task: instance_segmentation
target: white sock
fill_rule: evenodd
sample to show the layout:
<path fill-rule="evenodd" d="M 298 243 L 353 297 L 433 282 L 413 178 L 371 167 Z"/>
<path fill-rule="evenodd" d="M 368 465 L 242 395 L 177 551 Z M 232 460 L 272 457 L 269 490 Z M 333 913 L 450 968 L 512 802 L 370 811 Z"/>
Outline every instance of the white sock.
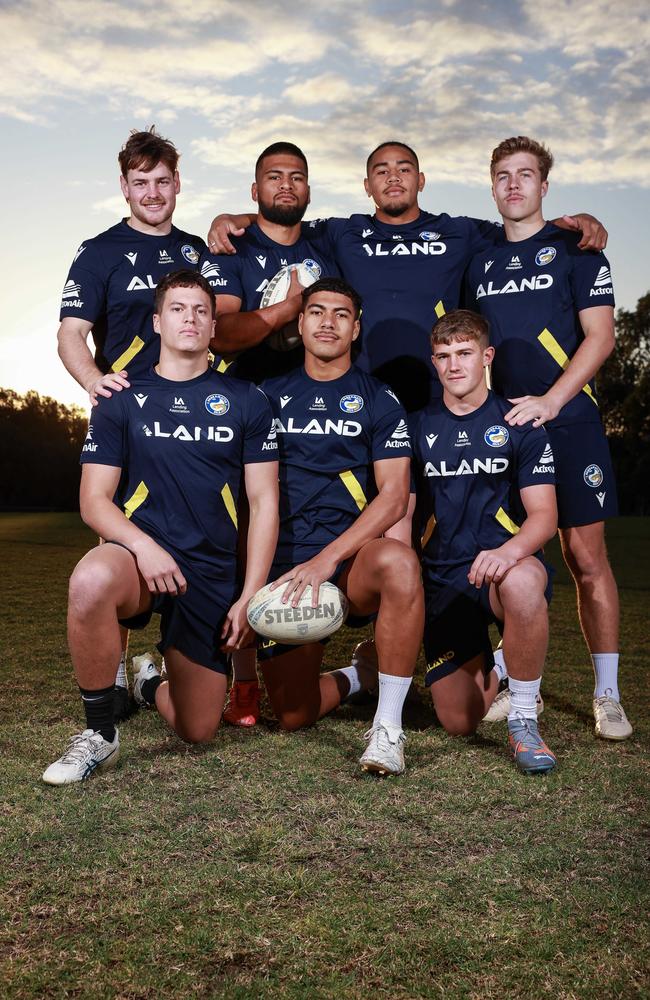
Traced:
<path fill-rule="evenodd" d="M 404 702 L 412 681 L 412 677 L 402 677 L 390 675 L 379 672 L 378 676 L 379 684 L 379 698 L 377 708 L 373 722 L 373 727 L 384 722 L 402 729 L 402 711 Z"/>
<path fill-rule="evenodd" d="M 349 685 L 349 689 L 345 697 L 348 697 L 356 693 L 361 690 L 361 685 L 357 668 L 351 665 L 343 668 L 338 668 L 331 673 L 344 676 L 347 680 Z"/>
<path fill-rule="evenodd" d="M 121 655 L 114 684 L 114 685 L 126 688 L 128 687 L 128 682 L 126 670 L 126 653 L 123 651 Z"/>
<path fill-rule="evenodd" d="M 531 681 L 517 680 L 509 676 L 509 686 L 511 697 L 511 707 L 508 716 L 508 721 L 514 720 L 519 715 L 532 719 L 537 719 L 536 700 L 540 690 L 541 677 Z"/>
<path fill-rule="evenodd" d="M 619 655 L 618 653 L 598 653 L 591 655 L 595 676 L 595 683 L 594 698 L 601 697 L 607 695 L 618 701 L 620 701 L 617 679 Z"/>
<path fill-rule="evenodd" d="M 508 677 L 508 673 L 502 648 L 499 647 L 493 651 L 494 663 L 494 667 L 493 669 L 500 683 L 501 682 Z"/>

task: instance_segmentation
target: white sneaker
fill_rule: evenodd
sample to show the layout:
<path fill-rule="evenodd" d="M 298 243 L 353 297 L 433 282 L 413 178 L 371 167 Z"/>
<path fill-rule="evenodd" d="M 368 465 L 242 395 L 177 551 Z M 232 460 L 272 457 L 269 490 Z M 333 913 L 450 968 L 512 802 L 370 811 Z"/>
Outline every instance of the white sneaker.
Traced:
<path fill-rule="evenodd" d="M 133 668 L 133 695 L 136 702 L 141 708 L 151 708 L 153 706 L 143 698 L 141 689 L 144 682 L 160 674 L 150 653 L 146 653 L 132 658 Z"/>
<path fill-rule="evenodd" d="M 115 766 L 119 757 L 119 734 L 117 728 L 113 742 L 109 742 L 102 737 L 100 733 L 88 729 L 80 734 L 73 736 L 64 754 L 46 769 L 42 776 L 44 782 L 53 785 L 60 785 L 87 780 L 97 770 L 108 770 Z"/>
<path fill-rule="evenodd" d="M 380 775 L 395 774 L 401 774 L 405 771 L 404 746 L 406 737 L 402 729 L 388 723 L 379 723 L 365 733 L 364 738 L 368 741 L 368 745 L 359 762 L 363 771 L 376 773 Z"/>
<path fill-rule="evenodd" d="M 626 740 L 633 733 L 633 728 L 627 718 L 621 703 L 610 696 L 606 695 L 593 699 L 593 710 L 595 721 L 595 733 L 601 738 L 618 741 Z"/>
<path fill-rule="evenodd" d="M 511 704 L 511 697 L 509 689 L 505 688 L 504 690 L 498 693 L 487 712 L 482 721 L 490 723 L 506 720 L 510 712 Z M 537 718 L 544 712 L 544 703 L 541 694 L 536 695 L 536 704 Z"/>

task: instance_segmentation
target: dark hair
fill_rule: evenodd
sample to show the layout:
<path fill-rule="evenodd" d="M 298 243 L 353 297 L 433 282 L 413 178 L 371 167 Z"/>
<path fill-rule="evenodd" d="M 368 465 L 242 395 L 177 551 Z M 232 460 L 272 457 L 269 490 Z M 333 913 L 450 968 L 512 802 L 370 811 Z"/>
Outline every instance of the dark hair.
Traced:
<path fill-rule="evenodd" d="M 176 172 L 180 155 L 171 141 L 160 136 L 153 125 L 145 131 L 132 130 L 127 141 L 118 155 L 118 160 L 122 174 L 126 179 L 128 170 L 135 169 L 150 171 L 160 162 L 164 163 L 172 173 Z"/>
<path fill-rule="evenodd" d="M 381 143 L 368 155 L 366 166 L 366 175 L 369 175 L 371 162 L 375 155 L 382 149 L 386 147 L 397 146 L 407 151 L 415 160 L 416 168 L 419 173 L 419 161 L 417 155 L 413 149 L 405 143 L 397 140 L 392 140 Z"/>
<path fill-rule="evenodd" d="M 469 310 L 457 309 L 442 316 L 434 326 L 431 335 L 431 343 L 432 349 L 439 344 L 449 344 L 455 341 L 471 340 L 479 342 L 483 340 L 486 347 L 489 343 L 489 322 L 482 316 Z"/>
<path fill-rule="evenodd" d="M 344 296 L 350 299 L 354 307 L 355 319 L 358 319 L 360 315 L 362 302 L 361 298 L 354 288 L 342 279 L 335 277 L 326 277 L 320 279 L 313 284 L 305 288 L 302 293 L 302 313 L 306 308 L 309 300 L 312 296 L 321 292 L 333 292 Z"/>
<path fill-rule="evenodd" d="M 518 136 L 504 140 L 492 151 L 490 170 L 492 179 L 494 179 L 498 163 L 505 158 L 519 152 L 529 153 L 537 158 L 539 168 L 542 181 L 546 181 L 554 162 L 553 155 L 545 145 L 525 136 Z"/>
<path fill-rule="evenodd" d="M 308 175 L 308 165 L 305 155 L 300 148 L 291 142 L 283 141 L 278 141 L 265 148 L 259 156 L 256 162 L 255 169 L 255 174 L 256 178 L 261 166 L 263 160 L 267 157 L 274 155 L 285 153 L 289 154 L 299 159 L 303 162 L 305 170 L 305 174 Z"/>
<path fill-rule="evenodd" d="M 155 314 L 161 314 L 166 294 L 170 289 L 182 287 L 187 288 L 197 287 L 203 290 L 210 298 L 213 319 L 216 314 L 216 306 L 214 292 L 208 281 L 199 272 L 188 269 L 183 269 L 169 272 L 161 279 L 156 288 L 154 310 Z"/>

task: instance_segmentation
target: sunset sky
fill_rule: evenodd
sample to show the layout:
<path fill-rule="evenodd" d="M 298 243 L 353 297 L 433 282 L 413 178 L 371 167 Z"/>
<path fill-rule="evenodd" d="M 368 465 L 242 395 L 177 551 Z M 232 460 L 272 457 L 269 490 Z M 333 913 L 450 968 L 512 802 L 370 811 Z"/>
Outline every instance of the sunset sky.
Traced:
<path fill-rule="evenodd" d="M 0 336 L 0 385 L 23 392 L 31 387 L 66 402 L 86 403 L 86 395 L 64 370 L 55 352 L 60 292 L 76 247 L 126 214 L 118 183 L 117 154 L 131 128 L 155 125 L 181 149 L 182 190 L 174 222 L 204 237 L 211 217 L 219 211 L 251 209 L 250 186 L 255 156 L 269 142 L 284 138 L 300 145 L 309 159 L 312 194 L 311 217 L 372 210 L 362 188 L 366 152 L 386 138 L 401 138 L 417 150 L 428 181 L 420 205 L 430 211 L 494 219 L 488 168 L 490 151 L 502 138 L 524 133 L 548 143 L 557 159 L 545 208 L 547 217 L 584 210 L 599 216 L 610 230 L 609 251 L 618 305 L 631 309 L 650 288 L 648 257 L 650 113 L 648 4 L 642 0 L 627 0 L 615 8 L 604 0 L 502 0 L 498 3 L 464 0 L 329 2 L 318 7 L 252 0 L 105 0 L 25 0 L 5 3 L 0 4 L 1 61 L 3 272 Z"/>

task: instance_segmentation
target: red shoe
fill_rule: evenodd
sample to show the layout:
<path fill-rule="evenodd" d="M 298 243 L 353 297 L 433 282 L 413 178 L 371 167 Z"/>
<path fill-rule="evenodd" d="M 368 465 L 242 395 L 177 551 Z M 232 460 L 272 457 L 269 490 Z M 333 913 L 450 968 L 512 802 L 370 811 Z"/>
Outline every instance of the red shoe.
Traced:
<path fill-rule="evenodd" d="M 223 720 L 232 725 L 243 727 L 251 727 L 259 723 L 260 713 L 260 688 L 257 680 L 251 681 L 234 681 L 229 692 L 229 698 L 223 714 Z"/>

